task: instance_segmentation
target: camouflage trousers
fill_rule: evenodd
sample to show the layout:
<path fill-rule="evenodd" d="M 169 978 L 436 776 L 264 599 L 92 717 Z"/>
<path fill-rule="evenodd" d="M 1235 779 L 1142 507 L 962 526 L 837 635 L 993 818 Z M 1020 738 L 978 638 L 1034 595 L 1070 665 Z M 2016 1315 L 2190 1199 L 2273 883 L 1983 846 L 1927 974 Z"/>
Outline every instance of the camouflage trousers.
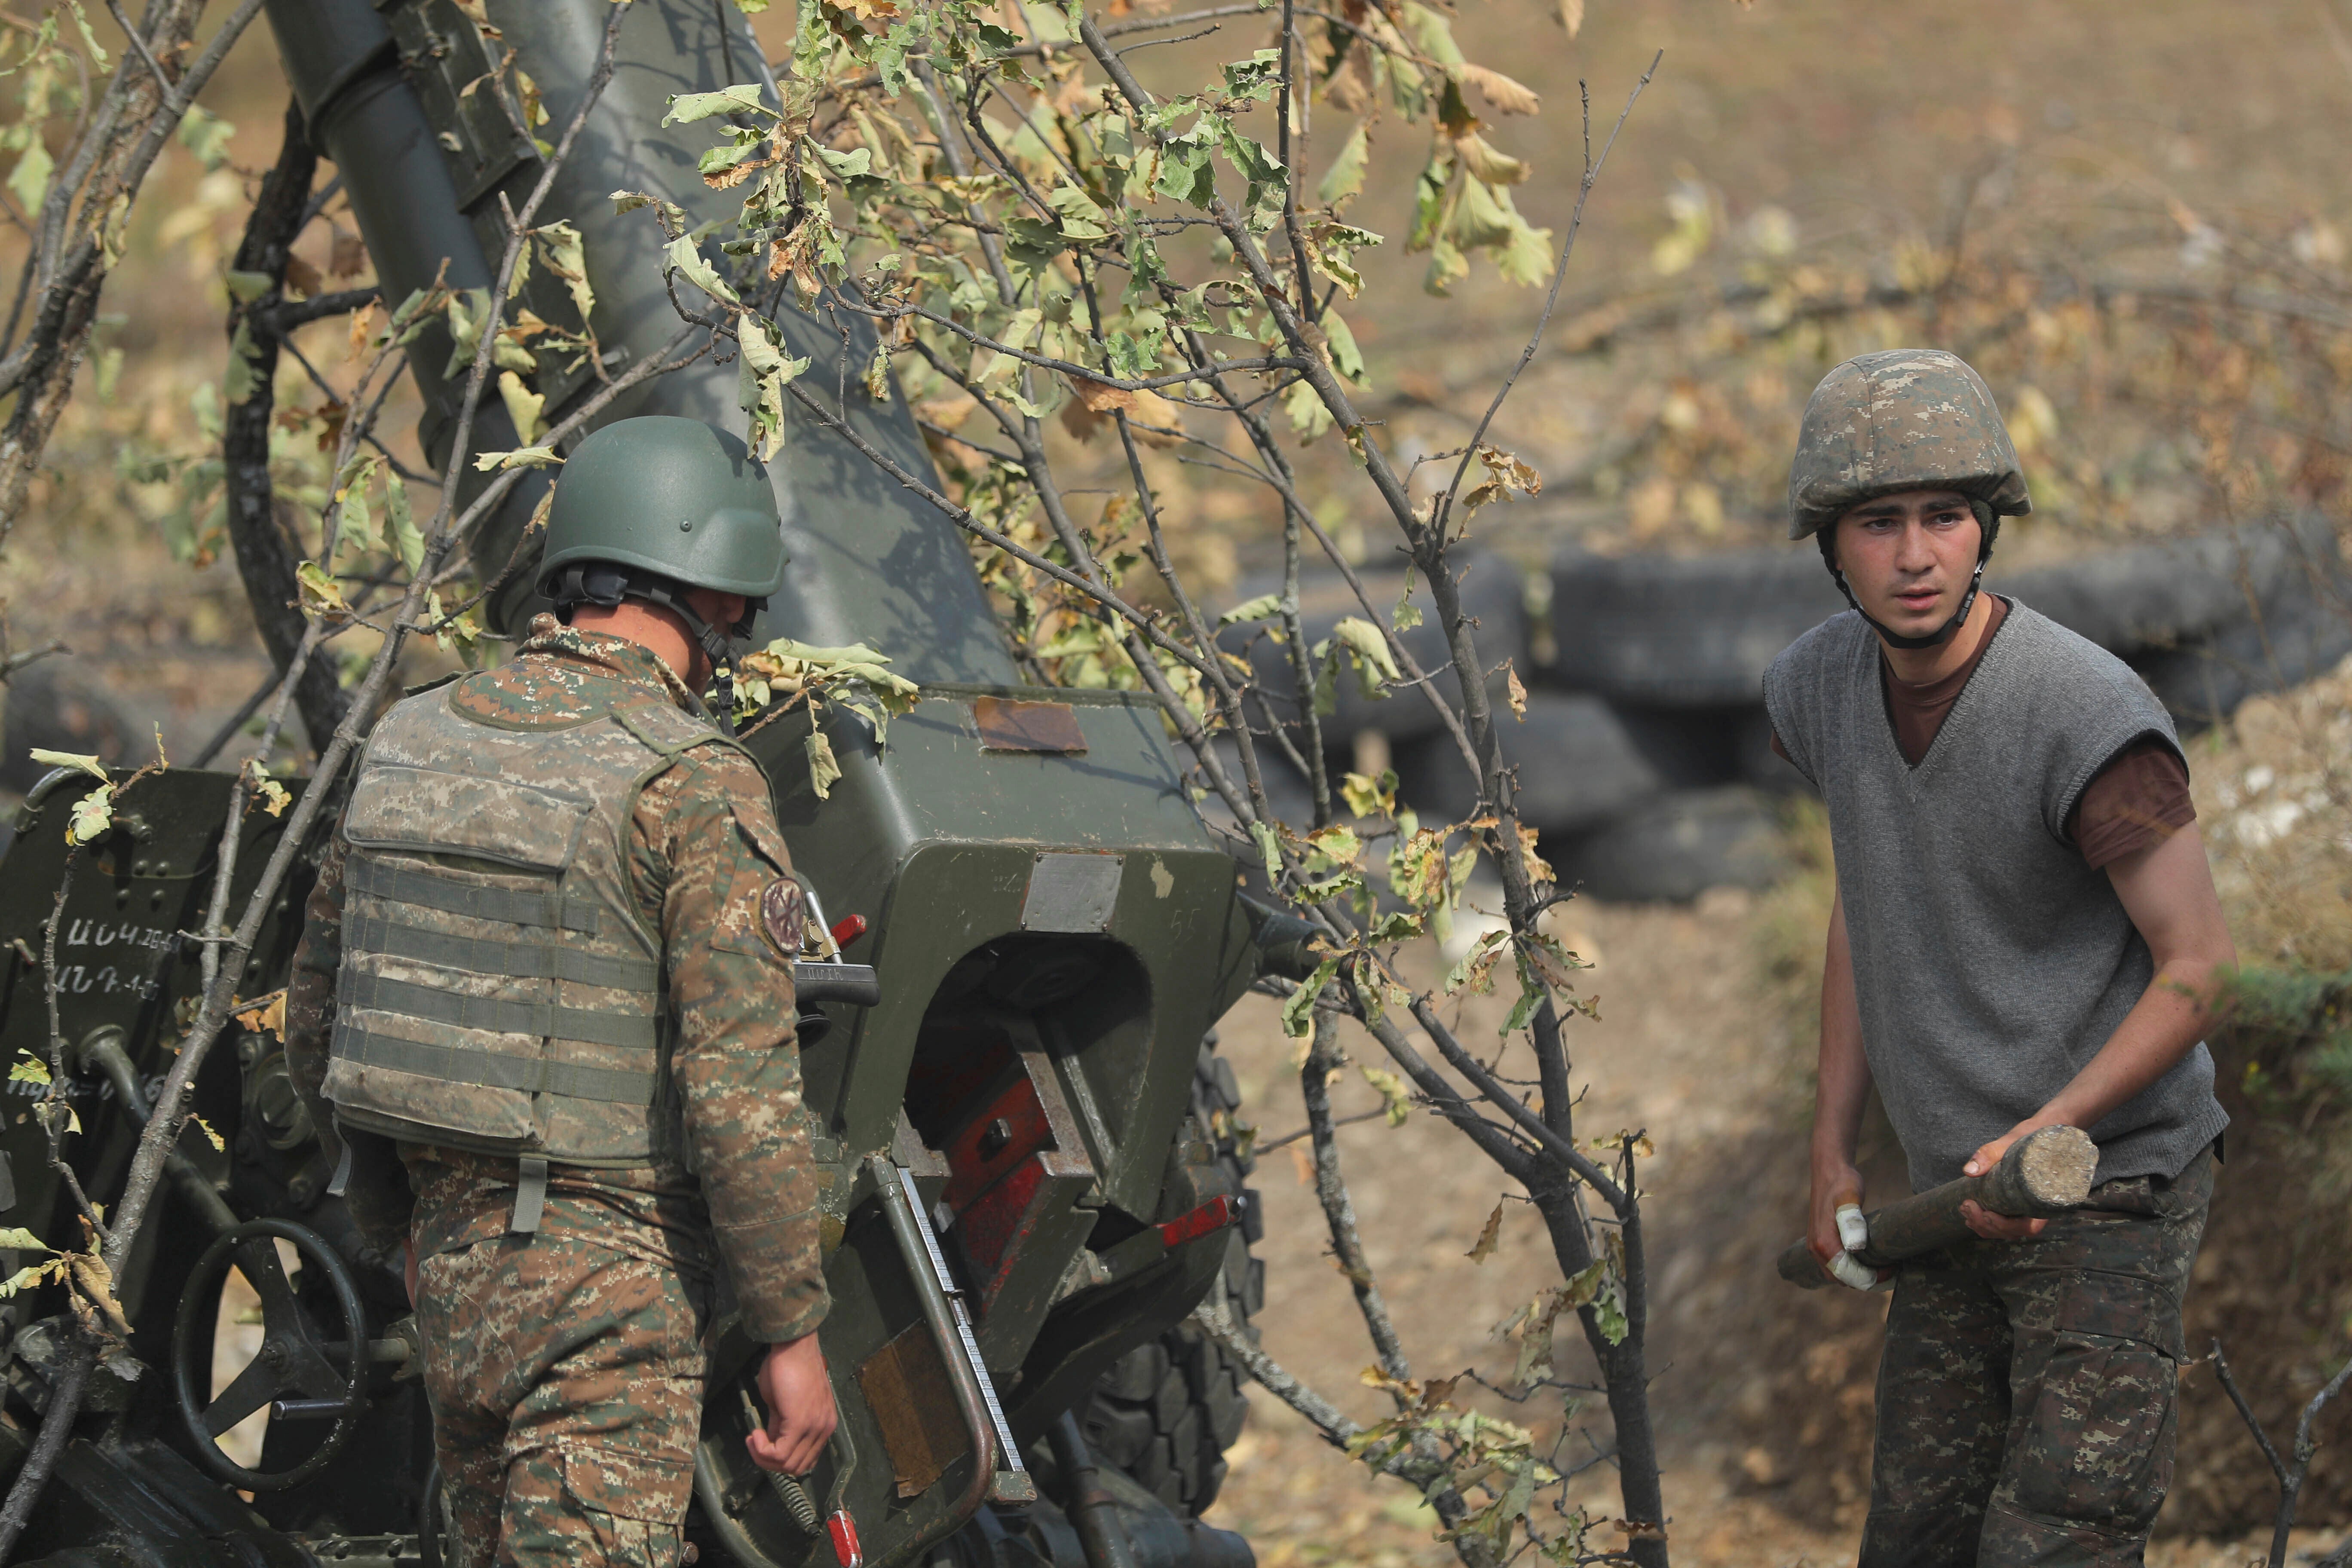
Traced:
<path fill-rule="evenodd" d="M 2172 1478 L 2182 1340 L 2181 1306 L 2212 1193 L 2213 1156 L 2205 1151 L 2175 1178 L 2138 1177 L 2102 1184 L 2084 1209 L 2052 1220 L 2042 1236 L 2017 1242 L 1972 1241 L 1906 1267 L 1897 1279 L 1877 1388 L 1872 1500 L 1860 1556 L 1861 1568 L 2113 1568 L 2142 1563 L 2146 1540 Z"/>
<path fill-rule="evenodd" d="M 559 1564 L 673 1568 L 679 1559 L 708 1362 L 701 1340 L 709 1303 L 674 1270 L 582 1238 L 545 1234 L 493 1237 L 421 1260 L 418 1307 L 436 1443 L 450 1522 L 445 1562 L 452 1568 L 552 1568 Z"/>

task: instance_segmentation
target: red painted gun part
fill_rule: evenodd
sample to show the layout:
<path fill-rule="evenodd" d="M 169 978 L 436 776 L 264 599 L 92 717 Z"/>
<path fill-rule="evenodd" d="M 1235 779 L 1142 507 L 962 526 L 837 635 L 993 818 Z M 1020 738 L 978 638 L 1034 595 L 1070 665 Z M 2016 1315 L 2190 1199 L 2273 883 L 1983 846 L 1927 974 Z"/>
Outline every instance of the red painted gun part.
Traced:
<path fill-rule="evenodd" d="M 846 1510 L 836 1510 L 827 1519 L 827 1528 L 840 1568 L 863 1568 L 864 1559 L 854 1521 Z"/>
<path fill-rule="evenodd" d="M 1240 1218 L 1241 1202 L 1233 1197 L 1220 1194 L 1180 1217 L 1158 1226 L 1164 1246 L 1171 1249 L 1228 1226 Z"/>
<path fill-rule="evenodd" d="M 844 917 L 831 927 L 829 934 L 835 949 L 843 949 L 865 935 L 870 927 L 867 920 L 861 914 L 853 913 Z"/>

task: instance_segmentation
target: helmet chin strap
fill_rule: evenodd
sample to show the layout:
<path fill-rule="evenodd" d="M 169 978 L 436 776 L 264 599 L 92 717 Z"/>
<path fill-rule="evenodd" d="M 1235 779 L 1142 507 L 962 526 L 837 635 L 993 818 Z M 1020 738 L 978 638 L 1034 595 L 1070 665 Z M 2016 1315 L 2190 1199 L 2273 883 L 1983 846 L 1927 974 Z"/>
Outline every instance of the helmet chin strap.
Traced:
<path fill-rule="evenodd" d="M 732 671 L 738 632 L 748 632 L 748 627 L 719 627 L 709 622 L 691 607 L 683 593 L 674 593 L 660 584 L 634 583 L 629 593 L 671 611 L 686 623 L 690 635 L 713 667 L 716 710 L 713 717 L 722 733 L 731 737 L 735 732 Z"/>
<path fill-rule="evenodd" d="M 1906 636 L 1896 633 L 1871 615 L 1858 602 L 1835 559 L 1832 527 L 1817 534 L 1825 565 L 1848 603 L 1889 647 L 1905 650 L 1918 650 L 1948 645 L 1965 623 L 1980 592 L 1981 580 L 1998 530 L 1998 521 L 1985 502 L 1971 500 L 1970 506 L 1979 521 L 1981 540 L 1978 560 L 1968 588 L 1954 614 L 1935 632 L 1923 636 Z"/>
<path fill-rule="evenodd" d="M 568 589 L 579 601 L 612 607 L 626 597 L 635 597 L 669 611 L 684 622 L 690 637 L 712 664 L 717 701 L 716 722 L 724 734 L 735 733 L 732 670 L 737 643 L 751 634 L 751 617 L 765 605 L 765 600 L 747 601 L 744 619 L 726 628 L 710 624 L 693 608 L 684 589 L 652 574 L 593 563 L 586 569 L 569 567 Z M 560 600 L 559 611 L 568 624 L 567 585 L 558 584 L 550 591 Z"/>

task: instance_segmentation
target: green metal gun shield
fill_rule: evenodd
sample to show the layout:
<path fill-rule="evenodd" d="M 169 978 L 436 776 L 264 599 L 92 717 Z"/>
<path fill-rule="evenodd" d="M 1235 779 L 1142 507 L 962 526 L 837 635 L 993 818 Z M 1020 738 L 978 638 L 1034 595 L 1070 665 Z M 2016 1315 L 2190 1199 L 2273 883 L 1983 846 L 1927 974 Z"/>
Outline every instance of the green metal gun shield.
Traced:
<path fill-rule="evenodd" d="M 555 489 L 540 580 L 543 588 L 560 568 L 572 562 L 609 562 L 646 568 L 686 584 L 763 599 L 782 586 L 785 560 L 781 518 L 769 476 L 741 439 L 699 420 L 668 416 L 645 416 L 614 422 L 589 435 L 568 458 Z"/>
<path fill-rule="evenodd" d="M 1860 355 L 1834 368 L 1815 388 L 1803 416 L 1789 482 L 1790 538 L 1801 539 L 1832 526 L 1845 511 L 1877 496 L 1913 489 L 1951 489 L 1985 503 L 1995 515 L 2026 515 L 2032 509 L 2021 465 L 1993 397 L 1978 374 L 1957 355 L 1939 350 L 1901 349 Z"/>

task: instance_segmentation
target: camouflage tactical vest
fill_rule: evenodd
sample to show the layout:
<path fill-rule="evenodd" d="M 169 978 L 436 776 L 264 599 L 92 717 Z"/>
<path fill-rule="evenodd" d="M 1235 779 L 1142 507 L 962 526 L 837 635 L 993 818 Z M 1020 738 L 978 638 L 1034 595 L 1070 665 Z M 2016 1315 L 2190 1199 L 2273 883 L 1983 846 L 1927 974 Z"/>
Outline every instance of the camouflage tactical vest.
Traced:
<path fill-rule="evenodd" d="M 656 698 L 590 712 L 562 727 L 514 729 L 468 716 L 451 706 L 455 687 L 422 693 L 397 705 L 377 724 L 361 760 L 345 815 L 344 955 L 325 1092 L 342 1121 L 399 1139 L 520 1156 L 528 1187 L 541 1184 L 546 1162 L 613 1168 L 682 1154 L 677 1100 L 667 1076 L 668 1023 L 660 934 L 643 923 L 626 867 L 631 815 L 642 786 L 691 746 L 726 743 L 707 722 Z"/>

